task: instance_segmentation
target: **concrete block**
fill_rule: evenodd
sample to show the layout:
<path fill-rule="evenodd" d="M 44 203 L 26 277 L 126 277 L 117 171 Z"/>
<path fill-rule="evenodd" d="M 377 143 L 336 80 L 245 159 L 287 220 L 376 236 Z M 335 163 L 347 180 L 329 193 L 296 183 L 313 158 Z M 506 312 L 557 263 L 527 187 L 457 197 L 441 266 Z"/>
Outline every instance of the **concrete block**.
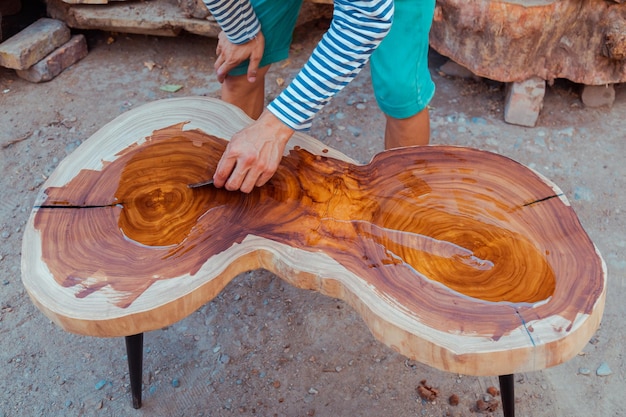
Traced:
<path fill-rule="evenodd" d="M 19 70 L 23 70 L 29 68 L 33 65 L 41 60 L 57 48 L 67 42 L 71 36 L 69 28 L 62 21 L 46 18 L 41 18 L 20 32 L 0 44 L 0 66 Z"/>
<path fill-rule="evenodd" d="M 537 76 L 521 82 L 508 83 L 505 101 L 504 118 L 507 123 L 530 127 L 534 127 L 543 106 L 543 101 L 545 94 L 545 80 Z"/>
<path fill-rule="evenodd" d="M 605 106 L 611 108 L 615 100 L 615 87 L 611 84 L 603 85 L 598 86 L 594 85 L 585 85 L 582 90 L 581 99 L 583 103 L 586 107 L 601 107 Z"/>
<path fill-rule="evenodd" d="M 25 70 L 16 70 L 18 76 L 29 81 L 38 83 L 48 81 L 54 78 L 64 70 L 85 57 L 88 53 L 86 41 L 84 35 L 75 35 L 66 43 L 30 68 Z"/>

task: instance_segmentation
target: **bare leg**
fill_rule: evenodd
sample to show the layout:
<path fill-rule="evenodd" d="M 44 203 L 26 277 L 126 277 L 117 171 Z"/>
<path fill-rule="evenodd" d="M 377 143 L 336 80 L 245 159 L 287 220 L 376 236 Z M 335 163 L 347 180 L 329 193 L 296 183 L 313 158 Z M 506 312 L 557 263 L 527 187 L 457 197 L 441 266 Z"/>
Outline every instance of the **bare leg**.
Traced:
<path fill-rule="evenodd" d="M 239 76 L 227 76 L 222 85 L 221 96 L 222 100 L 235 105 L 240 108 L 250 117 L 256 120 L 261 114 L 265 106 L 265 76 L 270 66 L 268 65 L 258 69 L 256 82 L 252 83 L 249 82 L 246 74 Z"/>
<path fill-rule="evenodd" d="M 398 119 L 386 116 L 387 119 L 385 133 L 385 149 L 390 149 L 400 147 L 416 145 L 428 145 L 430 138 L 430 124 L 428 106 L 415 115 L 404 119 Z"/>

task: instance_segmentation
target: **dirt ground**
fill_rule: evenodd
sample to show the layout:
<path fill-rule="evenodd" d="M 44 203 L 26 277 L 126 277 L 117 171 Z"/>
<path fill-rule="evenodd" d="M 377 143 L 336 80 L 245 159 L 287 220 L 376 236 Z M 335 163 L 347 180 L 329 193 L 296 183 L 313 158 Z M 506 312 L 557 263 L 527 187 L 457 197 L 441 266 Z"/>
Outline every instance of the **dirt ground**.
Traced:
<path fill-rule="evenodd" d="M 33 306 L 20 280 L 21 238 L 37 191 L 59 162 L 106 123 L 127 110 L 161 98 L 199 95 L 219 97 L 219 86 L 213 72 L 215 40 L 189 36 L 166 38 L 87 31 L 90 55 L 48 83 L 32 84 L 17 78 L 13 71 L 0 68 L 0 188 L 5 195 L 0 201 L 0 416 L 398 416 L 482 416 L 472 408 L 491 386 L 497 386 L 497 378 L 464 376 L 442 372 L 405 358 L 375 340 L 356 312 L 342 301 L 294 288 L 266 271 L 254 271 L 237 276 L 218 297 L 180 323 L 145 334 L 143 408 L 135 411 L 131 406 L 124 340 L 102 339 L 68 334 L 56 326 Z M 515 375 L 517 415 L 522 417 L 587 416 L 625 416 L 626 369 L 624 354 L 625 335 L 626 209 L 626 86 L 618 85 L 614 107 L 594 109 L 582 106 L 577 85 L 562 80 L 547 89 L 544 108 L 535 129 L 503 123 L 504 85 L 489 80 L 453 78 L 438 71 L 446 59 L 433 52 L 430 66 L 438 89 L 431 108 L 433 143 L 469 146 L 504 154 L 539 171 L 562 188 L 608 264 L 609 287 L 602 327 L 579 356 L 555 368 Z M 374 102 L 367 68 L 318 115 L 309 134 L 364 163 L 382 149 L 383 119 Z M 274 98 L 300 67 L 323 32 L 315 25 L 298 30 L 289 59 L 275 66 L 269 75 L 268 99 Z M 423 379 L 441 392 L 434 402 L 422 401 L 415 390 Z M 172 94 L 159 87 L 172 83 L 184 86 Z M 598 377 L 596 371 L 604 362 L 612 374 Z M 457 406 L 448 405 L 448 397 L 454 393 L 460 398 Z M 502 415 L 500 407 L 492 415 Z"/>

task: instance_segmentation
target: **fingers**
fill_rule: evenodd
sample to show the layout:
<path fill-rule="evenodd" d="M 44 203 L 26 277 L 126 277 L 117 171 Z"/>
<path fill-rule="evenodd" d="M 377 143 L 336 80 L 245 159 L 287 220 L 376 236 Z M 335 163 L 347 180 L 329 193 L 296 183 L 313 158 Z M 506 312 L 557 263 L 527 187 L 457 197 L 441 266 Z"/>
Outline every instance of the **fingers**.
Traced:
<path fill-rule="evenodd" d="M 225 186 L 227 181 L 235 168 L 236 162 L 236 157 L 228 157 L 228 146 L 218 163 L 218 164 L 215 172 L 213 178 L 215 186 L 219 188 Z"/>
<path fill-rule="evenodd" d="M 260 186 L 266 183 L 274 174 L 278 168 L 286 145 L 294 130 L 283 123 L 270 112 L 266 111 L 256 121 L 233 136 L 219 162 L 213 178 L 215 187 L 224 187 L 229 191 L 239 190 L 245 193 L 251 192 L 255 186 Z"/>
<path fill-rule="evenodd" d="M 260 57 L 255 54 L 250 56 L 249 63 L 247 73 L 247 78 L 250 83 L 255 83 L 257 79 L 257 72 L 261 61 L 261 57 Z"/>
<path fill-rule="evenodd" d="M 247 74 L 248 80 L 251 84 L 252 83 L 256 82 L 257 76 L 257 72 L 259 68 L 264 53 L 265 41 L 262 32 L 259 32 L 256 38 L 250 41 L 251 46 L 251 50 Z"/>
<path fill-rule="evenodd" d="M 216 71 L 216 73 L 217 79 L 219 83 L 223 83 L 228 73 L 223 56 L 219 55 L 216 60 L 214 67 Z"/>
<path fill-rule="evenodd" d="M 245 193 L 249 193 L 257 186 L 263 185 L 271 178 L 278 167 L 280 160 L 280 156 L 276 157 L 274 151 L 264 155 L 251 152 L 248 150 L 245 152 L 238 152 L 235 149 L 227 147 L 219 162 L 213 178 L 215 187 L 223 187 L 230 191 L 240 190 Z"/>

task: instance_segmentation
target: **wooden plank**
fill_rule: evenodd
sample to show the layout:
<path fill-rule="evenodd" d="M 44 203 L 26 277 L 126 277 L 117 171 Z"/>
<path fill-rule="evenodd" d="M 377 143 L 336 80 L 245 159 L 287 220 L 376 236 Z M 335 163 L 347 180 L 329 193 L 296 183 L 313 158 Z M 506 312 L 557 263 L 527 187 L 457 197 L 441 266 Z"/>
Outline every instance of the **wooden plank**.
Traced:
<path fill-rule="evenodd" d="M 21 0 L 2 0 L 0 3 L 0 15 L 7 16 L 18 14 L 21 10 Z"/>
<path fill-rule="evenodd" d="M 219 25 L 212 18 L 202 19 L 188 18 L 178 6 L 175 0 L 156 0 L 140 2 L 110 3 L 106 5 L 82 4 L 70 5 L 61 0 L 48 0 L 48 13 L 54 18 L 65 21 L 69 27 L 77 29 L 90 29 L 161 36 L 176 36 L 182 31 L 209 37 L 217 37 L 220 31 Z"/>
<path fill-rule="evenodd" d="M 109 0 L 67 0 L 63 0 L 64 3 L 71 4 L 108 4 Z M 114 1 L 119 2 L 126 1 L 128 0 L 111 0 L 109 1 Z"/>

